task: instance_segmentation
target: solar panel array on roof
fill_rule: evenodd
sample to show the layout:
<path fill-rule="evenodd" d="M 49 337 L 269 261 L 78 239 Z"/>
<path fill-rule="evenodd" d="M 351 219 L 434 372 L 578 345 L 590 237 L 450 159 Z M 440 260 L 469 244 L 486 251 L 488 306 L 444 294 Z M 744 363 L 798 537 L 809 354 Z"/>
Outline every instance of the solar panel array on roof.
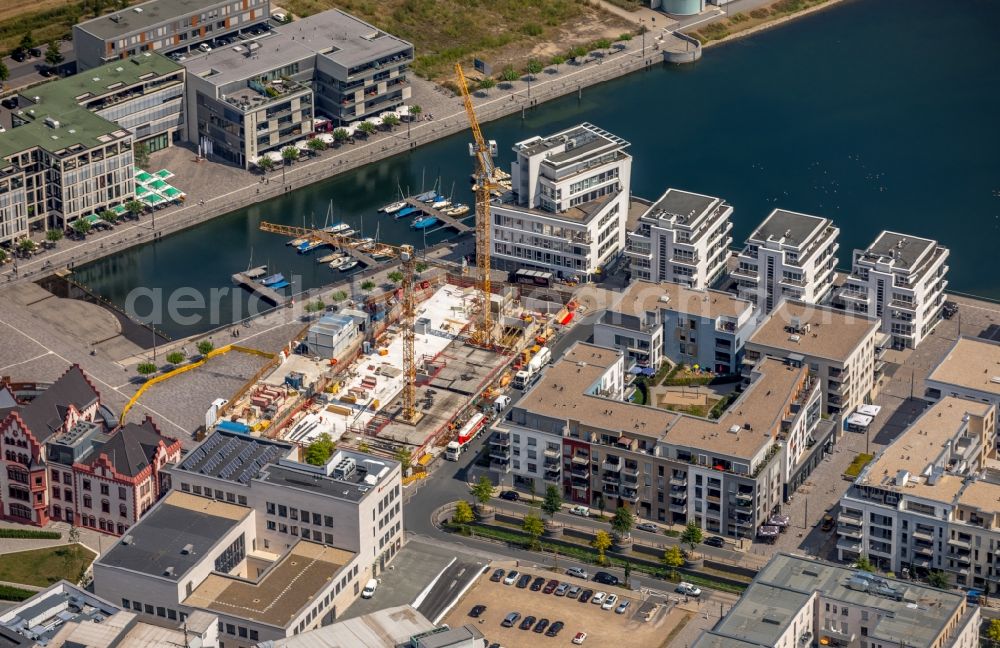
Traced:
<path fill-rule="evenodd" d="M 288 448 L 283 445 L 242 435 L 216 432 L 190 454 L 180 465 L 179 469 L 246 484 L 258 474 L 263 467 L 278 460 Z"/>

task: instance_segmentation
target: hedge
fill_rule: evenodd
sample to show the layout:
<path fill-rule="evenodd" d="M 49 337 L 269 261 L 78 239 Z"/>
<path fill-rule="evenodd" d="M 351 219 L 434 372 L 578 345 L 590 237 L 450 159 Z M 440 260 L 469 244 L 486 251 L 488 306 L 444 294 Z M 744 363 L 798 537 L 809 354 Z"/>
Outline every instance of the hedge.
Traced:
<path fill-rule="evenodd" d="M 23 601 L 36 594 L 36 592 L 6 585 L 0 585 L 0 599 L 11 601 Z"/>
<path fill-rule="evenodd" d="M 0 528 L 0 538 L 25 539 L 61 539 L 61 533 L 50 531 L 40 531 L 23 529 L 9 528 Z"/>

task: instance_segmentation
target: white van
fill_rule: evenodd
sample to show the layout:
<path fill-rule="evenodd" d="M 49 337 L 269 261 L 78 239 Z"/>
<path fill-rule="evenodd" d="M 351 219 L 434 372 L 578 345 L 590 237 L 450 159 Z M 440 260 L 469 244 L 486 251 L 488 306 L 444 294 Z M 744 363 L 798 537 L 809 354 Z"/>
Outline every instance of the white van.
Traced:
<path fill-rule="evenodd" d="M 287 15 L 282 12 L 275 12 L 271 14 L 271 18 L 275 21 L 279 23 L 285 23 L 287 20 Z"/>
<path fill-rule="evenodd" d="M 362 591 L 361 596 L 365 599 L 369 599 L 373 597 L 376 590 L 379 584 L 378 580 L 374 578 L 368 580 Z"/>

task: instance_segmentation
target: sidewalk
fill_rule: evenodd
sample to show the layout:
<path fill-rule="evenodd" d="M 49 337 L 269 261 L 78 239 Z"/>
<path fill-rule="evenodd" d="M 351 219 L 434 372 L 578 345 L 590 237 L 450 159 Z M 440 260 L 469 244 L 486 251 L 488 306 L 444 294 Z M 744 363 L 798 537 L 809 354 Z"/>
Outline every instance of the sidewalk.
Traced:
<path fill-rule="evenodd" d="M 65 522 L 53 522 L 43 528 L 31 525 L 20 524 L 7 521 L 0 521 L 0 528 L 28 530 L 33 531 L 53 531 L 61 534 L 60 539 L 28 539 L 0 538 L 0 554 L 11 553 L 68 544 L 70 525 Z M 81 527 L 77 527 L 80 535 L 80 543 L 100 555 L 103 550 L 107 550 L 117 542 L 117 538 Z"/>

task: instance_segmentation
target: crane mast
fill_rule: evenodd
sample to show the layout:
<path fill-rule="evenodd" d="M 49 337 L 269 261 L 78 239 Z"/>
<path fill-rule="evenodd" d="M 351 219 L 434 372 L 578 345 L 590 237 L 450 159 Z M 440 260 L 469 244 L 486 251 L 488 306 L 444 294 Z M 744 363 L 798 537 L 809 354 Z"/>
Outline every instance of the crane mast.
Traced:
<path fill-rule="evenodd" d="M 471 156 L 476 159 L 475 177 L 476 181 L 476 251 L 477 281 L 480 293 L 482 314 L 472 334 L 472 342 L 481 346 L 492 347 L 495 343 L 493 318 L 491 304 L 491 194 L 498 186 L 495 181 L 493 159 L 497 150 L 495 141 L 485 141 L 480 128 L 466 80 L 460 64 L 456 64 L 456 72 L 473 138 L 469 148 Z"/>

